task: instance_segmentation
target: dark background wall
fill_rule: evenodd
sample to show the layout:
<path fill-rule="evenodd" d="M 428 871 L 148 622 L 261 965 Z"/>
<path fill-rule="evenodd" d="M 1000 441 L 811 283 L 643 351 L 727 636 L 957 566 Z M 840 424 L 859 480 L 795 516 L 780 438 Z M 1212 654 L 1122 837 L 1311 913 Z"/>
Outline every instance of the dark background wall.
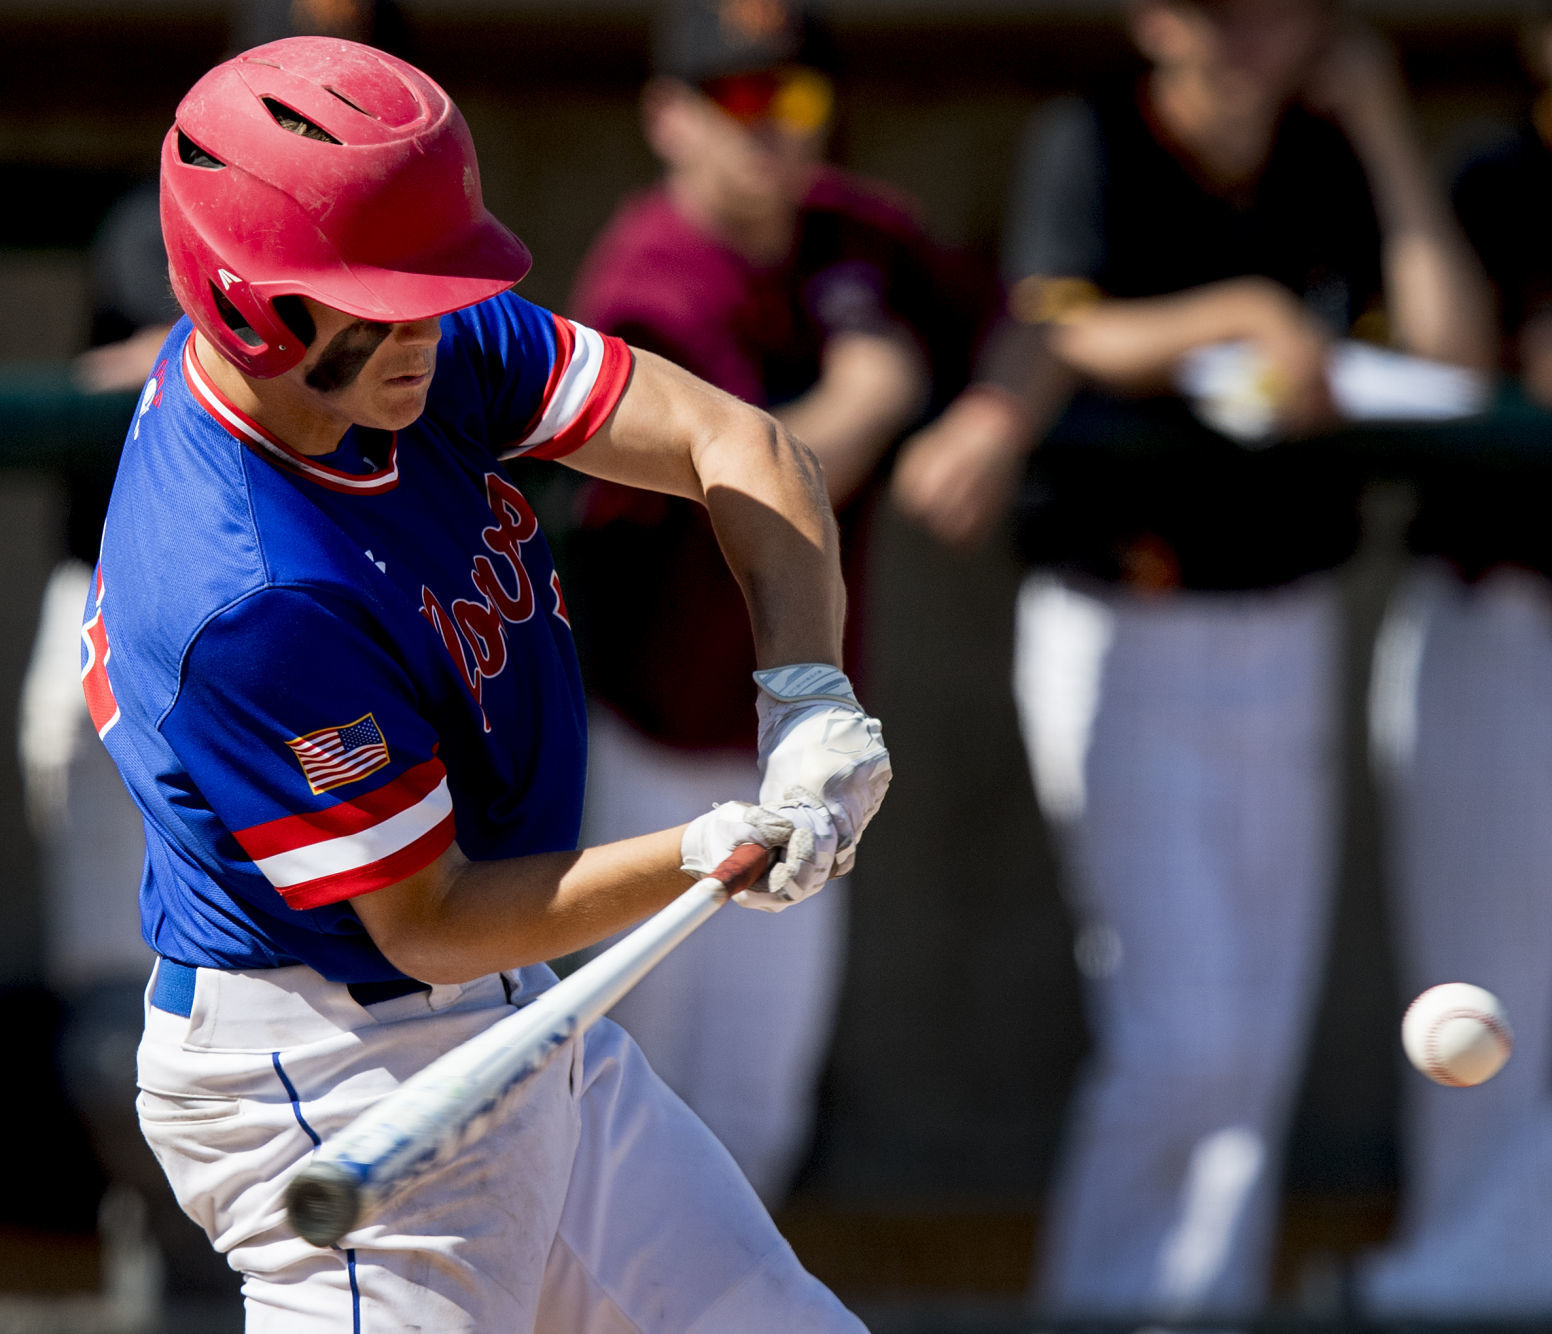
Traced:
<path fill-rule="evenodd" d="M 1001 548 L 949 556 L 885 511 L 875 534 L 869 704 L 886 719 L 898 776 L 859 870 L 849 983 L 807 1191 L 847 1201 L 1025 1208 L 1034 1202 L 1051 1160 L 1063 1099 L 1086 1038 L 1050 849 L 1034 812 L 1007 689 L 1012 597 L 1019 572 Z M 83 249 L 102 210 L 135 177 L 154 171 L 156 149 L 181 91 L 226 49 L 226 15 L 219 5 L 1 4 L 0 17 L 0 362 L 67 356 L 85 344 Z M 834 6 L 846 72 L 837 156 L 916 193 L 930 224 L 947 240 L 992 257 L 1014 143 L 1027 112 L 1123 55 L 1106 5 L 876 4 Z M 530 242 L 538 262 L 524 290 L 538 302 L 562 306 L 578 259 L 622 192 L 652 178 L 633 107 L 646 62 L 645 5 L 408 5 L 420 38 L 419 59 L 460 101 L 480 146 L 487 202 Z M 1394 1178 L 1392 1122 L 1399 1003 L 1389 972 L 1375 806 L 1357 741 L 1368 640 L 1396 562 L 1395 536 L 1405 494 L 1376 495 L 1372 539 L 1346 578 L 1351 612 L 1349 797 L 1342 895 L 1322 1016 L 1289 1167 L 1298 1190 L 1384 1194 Z M 58 491 L 45 471 L 0 473 L 0 849 L 0 985 L 37 979 L 38 909 L 34 854 L 20 818 L 12 708 L 43 578 L 57 550 Z M 1506 115 L 1520 92 L 1513 39 L 1501 7 L 1438 4 L 1375 6 L 1371 11 L 1399 42 L 1430 139 L 1443 157 L 1477 122 Z"/>

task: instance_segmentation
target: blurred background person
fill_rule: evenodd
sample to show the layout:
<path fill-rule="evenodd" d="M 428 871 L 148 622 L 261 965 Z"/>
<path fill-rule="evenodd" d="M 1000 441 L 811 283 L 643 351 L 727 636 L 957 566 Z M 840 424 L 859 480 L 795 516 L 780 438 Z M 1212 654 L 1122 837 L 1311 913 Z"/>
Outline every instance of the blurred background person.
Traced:
<path fill-rule="evenodd" d="M 138 1278 L 152 1301 L 224 1294 L 236 1304 L 237 1280 L 178 1206 L 141 1135 L 135 1113 L 135 1054 L 143 1021 L 143 997 L 154 956 L 142 939 L 137 894 L 144 854 L 142 820 L 92 726 L 82 692 L 80 624 L 121 438 L 100 441 L 101 460 L 78 463 L 63 473 L 63 556 L 48 577 L 20 698 L 18 736 L 28 820 L 42 857 L 44 981 L 63 1003 L 57 1057 L 60 1078 L 71 1106 L 85 1127 L 107 1184 L 100 1231 L 109 1246 L 126 1246 L 151 1268 Z M 74 360 L 74 377 L 84 391 L 133 394 L 147 381 L 156 351 L 180 313 L 169 288 L 154 180 L 131 189 L 107 213 L 89 251 L 92 349 Z"/>
<path fill-rule="evenodd" d="M 1078 1316 L 1255 1312 L 1267 1297 L 1283 1147 L 1319 986 L 1335 861 L 1341 608 L 1334 572 L 1356 549 L 1358 478 L 1329 454 L 1248 447 L 1201 424 L 1175 386 L 1190 353 L 1224 343 L 1248 345 L 1277 438 L 1336 424 L 1327 371 L 1331 348 L 1365 318 L 1408 353 L 1476 367 L 1491 359 L 1487 293 L 1422 153 L 1394 60 L 1374 35 L 1347 30 L 1326 0 L 1132 0 L 1124 17 L 1146 71 L 1051 108 L 1035 123 L 1022 159 L 1005 250 L 1011 314 L 977 384 L 904 450 L 894 477 L 897 502 L 946 541 L 982 538 L 1018 493 L 1016 536 L 1031 569 L 1018 598 L 1014 685 L 1039 802 L 1061 837 L 1093 1040 L 1046 1220 L 1035 1294 L 1050 1311 Z"/>
<path fill-rule="evenodd" d="M 231 0 L 232 16 L 229 49 L 235 52 L 292 35 L 325 35 L 366 43 L 401 56 L 412 47 L 413 35 L 408 16 L 397 0 Z"/>
<path fill-rule="evenodd" d="M 936 394 L 946 397 L 965 382 L 976 326 L 993 304 L 965 268 L 926 238 L 910 203 L 887 188 L 822 163 L 836 99 L 827 36 L 807 11 L 778 0 L 679 0 L 656 11 L 652 78 L 641 96 L 642 127 L 664 173 L 658 184 L 625 200 L 584 261 L 568 312 L 591 326 L 668 357 L 721 388 L 772 411 L 818 454 L 840 520 L 849 587 L 848 670 L 858 675 L 865 526 L 879 463 Z M 584 838 L 605 841 L 647 831 L 731 793 L 756 792 L 753 655 L 741 591 L 716 558 L 717 540 L 701 506 L 594 481 L 580 498 L 580 526 L 568 546 L 568 594 L 581 606 L 583 672 L 595 701 Z M 839 884 L 797 912 L 749 924 L 721 914 L 649 974 L 614 1010 L 662 1076 L 717 1133 L 767 1203 L 781 1202 L 807 1148 L 845 960 L 847 900 Z"/>
<path fill-rule="evenodd" d="M 100 457 L 63 470 L 63 556 L 49 576 L 20 696 L 18 738 L 29 826 L 40 850 L 44 887 L 44 978 L 64 1006 L 57 1057 L 61 1082 L 88 1135 L 108 1184 L 103 1214 L 104 1240 L 142 1258 L 153 1270 L 130 1281 L 146 1285 L 152 1302 L 217 1301 L 212 1318 L 240 1308 L 237 1277 L 178 1206 L 144 1140 L 136 1116 L 136 1052 L 143 1026 L 143 996 L 154 957 L 142 937 L 137 893 L 145 850 L 141 818 L 90 722 L 81 686 L 81 619 L 122 439 L 102 440 Z M 140 390 L 154 370 L 154 357 L 181 312 L 171 292 L 160 225 L 158 181 L 151 179 L 131 187 L 106 213 L 88 252 L 89 348 L 73 361 L 74 380 L 87 393 L 129 393 Z M 366 41 L 404 55 L 409 33 L 402 11 L 389 0 L 234 0 L 227 44 L 234 51 L 289 35 L 319 33 Z"/>
<path fill-rule="evenodd" d="M 1370 712 L 1377 772 L 1388 804 L 1389 866 L 1403 995 L 1456 978 L 1488 986 L 1503 1000 L 1514 1028 L 1515 1056 L 1490 1083 L 1466 1091 L 1445 1089 L 1409 1073 L 1403 1084 L 1401 1213 L 1396 1239 L 1362 1268 L 1356 1294 L 1365 1315 L 1487 1318 L 1552 1318 L 1552 1008 L 1552 515 L 1552 488 L 1543 464 L 1521 469 L 1506 460 L 1491 470 L 1439 466 L 1423 471 L 1408 544 L 1416 558 L 1396 593 L 1376 647 Z M 1492 282 L 1502 334 L 1502 363 L 1546 432 L 1552 424 L 1552 291 L 1552 8 L 1543 4 L 1523 35 L 1526 62 L 1538 86 L 1521 127 L 1471 154 L 1454 183 L 1456 211 Z"/>

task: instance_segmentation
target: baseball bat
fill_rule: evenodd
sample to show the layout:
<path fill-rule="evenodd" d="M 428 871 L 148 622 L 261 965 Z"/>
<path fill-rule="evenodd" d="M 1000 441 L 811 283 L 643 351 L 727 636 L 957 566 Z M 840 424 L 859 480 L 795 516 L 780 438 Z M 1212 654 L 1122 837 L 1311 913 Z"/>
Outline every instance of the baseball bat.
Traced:
<path fill-rule="evenodd" d="M 545 1067 L 566 1043 L 586 1030 L 670 951 L 715 912 L 730 897 L 755 883 L 769 866 L 769 850 L 746 843 L 666 907 L 524 1007 L 434 1060 L 324 1143 L 284 1191 L 288 1221 L 298 1236 L 319 1247 L 331 1246 L 370 1215 L 399 1187 L 454 1155 L 477 1136 L 508 1094 Z"/>

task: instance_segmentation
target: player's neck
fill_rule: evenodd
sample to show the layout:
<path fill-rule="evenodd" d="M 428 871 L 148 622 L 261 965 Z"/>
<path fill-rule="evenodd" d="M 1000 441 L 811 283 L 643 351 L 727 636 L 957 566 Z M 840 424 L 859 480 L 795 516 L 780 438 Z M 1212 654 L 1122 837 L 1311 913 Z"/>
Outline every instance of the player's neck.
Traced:
<path fill-rule="evenodd" d="M 286 376 L 263 380 L 248 376 L 219 353 L 199 332 L 195 331 L 195 353 L 201 367 L 228 402 L 300 454 L 314 456 L 327 454 L 335 450 L 352 424 L 349 419 L 320 408 L 315 399 L 306 397 Z"/>
<path fill-rule="evenodd" d="M 1230 105 L 1205 78 L 1196 77 L 1192 72 L 1159 69 L 1149 78 L 1146 93 L 1150 115 L 1171 143 L 1190 157 L 1195 173 L 1226 188 L 1248 185 L 1260 176 L 1271 150 L 1280 108 L 1272 107 L 1251 108 Z"/>

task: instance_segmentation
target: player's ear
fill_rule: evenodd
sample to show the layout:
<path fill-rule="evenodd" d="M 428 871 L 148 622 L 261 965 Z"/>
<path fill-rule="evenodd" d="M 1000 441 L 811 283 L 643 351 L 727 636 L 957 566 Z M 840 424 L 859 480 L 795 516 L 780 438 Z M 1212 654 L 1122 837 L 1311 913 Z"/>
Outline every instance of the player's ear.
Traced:
<path fill-rule="evenodd" d="M 648 81 L 641 94 L 641 111 L 644 137 L 652 151 L 664 164 L 673 167 L 691 160 L 699 149 L 702 93 L 679 80 L 660 76 Z"/>

